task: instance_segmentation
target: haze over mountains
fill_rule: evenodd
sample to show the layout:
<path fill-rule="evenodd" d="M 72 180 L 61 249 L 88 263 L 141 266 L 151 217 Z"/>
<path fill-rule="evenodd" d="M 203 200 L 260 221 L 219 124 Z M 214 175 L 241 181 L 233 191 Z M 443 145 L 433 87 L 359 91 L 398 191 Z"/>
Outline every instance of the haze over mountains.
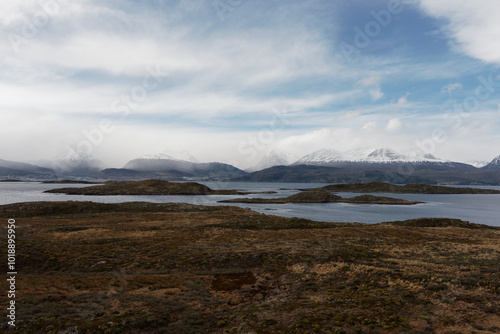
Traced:
<path fill-rule="evenodd" d="M 345 152 L 329 149 L 321 149 L 299 158 L 285 151 L 273 150 L 264 155 L 259 163 L 245 171 L 228 164 L 217 162 L 200 162 L 187 151 L 174 152 L 170 154 L 161 153 L 144 155 L 131 160 L 121 168 L 108 168 L 103 162 L 88 154 L 82 154 L 70 149 L 51 160 L 38 161 L 31 164 L 0 160 L 0 176 L 4 179 L 29 180 L 41 180 L 66 178 L 73 179 L 112 180 L 136 180 L 153 178 L 172 180 L 229 180 L 250 181 L 319 182 L 348 182 L 387 181 L 388 175 L 396 182 L 402 180 L 429 183 L 500 184 L 500 156 L 479 168 L 470 164 L 442 160 L 430 154 L 403 154 L 388 148 L 362 149 Z"/>

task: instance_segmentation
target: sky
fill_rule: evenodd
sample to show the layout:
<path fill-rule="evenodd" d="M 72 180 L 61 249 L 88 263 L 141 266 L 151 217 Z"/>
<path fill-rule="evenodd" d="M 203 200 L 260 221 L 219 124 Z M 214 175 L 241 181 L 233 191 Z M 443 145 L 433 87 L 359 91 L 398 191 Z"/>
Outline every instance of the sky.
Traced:
<path fill-rule="evenodd" d="M 458 1 L 454 0 L 281 0 L 74 0 L 0 0 L 0 159 L 19 161 L 52 159 L 68 149 L 91 154 L 111 167 L 121 167 L 128 161 L 144 154 L 188 151 L 200 161 L 220 161 L 244 168 L 257 164 L 262 156 L 273 149 L 301 156 L 326 147 L 340 151 L 387 147 L 403 153 L 430 153 L 440 158 L 454 161 L 491 160 L 500 154 L 500 4 L 497 0 Z"/>

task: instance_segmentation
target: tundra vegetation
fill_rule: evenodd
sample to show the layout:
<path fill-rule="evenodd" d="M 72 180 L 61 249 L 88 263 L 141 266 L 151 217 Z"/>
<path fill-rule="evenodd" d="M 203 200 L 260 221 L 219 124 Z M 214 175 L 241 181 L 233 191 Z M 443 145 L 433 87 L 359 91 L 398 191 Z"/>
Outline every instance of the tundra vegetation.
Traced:
<path fill-rule="evenodd" d="M 377 224 L 329 223 L 259 214 L 239 207 L 144 203 L 140 202 L 113 204 L 69 201 L 22 203 L 0 206 L 0 218 L 16 218 L 17 286 L 17 322 L 15 327 L 3 326 L 3 333 L 353 333 L 491 333 L 500 331 L 500 229 L 456 220 L 436 218 Z M 0 304 L 6 306 L 7 294 L 0 294 Z"/>

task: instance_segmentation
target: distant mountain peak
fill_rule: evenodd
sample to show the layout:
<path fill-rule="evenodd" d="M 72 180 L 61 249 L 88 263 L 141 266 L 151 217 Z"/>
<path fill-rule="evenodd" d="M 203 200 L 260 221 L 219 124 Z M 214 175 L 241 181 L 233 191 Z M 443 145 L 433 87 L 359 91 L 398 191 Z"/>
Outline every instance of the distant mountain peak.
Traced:
<path fill-rule="evenodd" d="M 332 149 L 328 149 L 324 148 L 314 152 L 300 158 L 297 162 L 297 164 L 306 163 L 328 163 L 336 161 L 340 161 L 345 160 L 344 154 L 336 150 Z"/>
<path fill-rule="evenodd" d="M 65 150 L 56 155 L 54 159 L 52 160 L 59 161 L 87 161 L 98 160 L 90 154 L 85 152 L 77 152 L 79 151 L 72 149 L 74 148 L 69 148 Z"/>
<path fill-rule="evenodd" d="M 183 151 L 167 151 L 168 154 L 164 153 L 158 153 L 146 154 L 135 159 L 137 160 L 172 160 L 185 161 L 189 162 L 198 163 L 199 161 L 192 155 L 186 150 L 181 150 Z"/>
<path fill-rule="evenodd" d="M 489 163 L 485 166 L 482 168 L 489 170 L 500 170 L 500 156 L 498 156 L 495 158 Z"/>
<path fill-rule="evenodd" d="M 90 154 L 85 152 L 80 152 L 71 147 L 67 148 L 55 156 L 52 161 L 40 161 L 40 165 L 50 168 L 61 174 L 79 174 L 77 175 L 91 174 L 107 168 L 105 164 Z"/>
<path fill-rule="evenodd" d="M 273 149 L 265 154 L 258 164 L 248 169 L 248 171 L 257 171 L 276 166 L 285 165 L 289 165 L 297 160 L 298 158 L 297 156 L 291 153 L 281 150 L 277 149 Z"/>
<path fill-rule="evenodd" d="M 154 154 L 148 154 L 141 156 L 136 159 L 140 160 L 176 160 L 171 156 L 166 154 L 160 153 L 156 153 Z"/>
<path fill-rule="evenodd" d="M 383 148 L 375 149 L 366 156 L 365 160 L 370 161 L 384 162 L 387 161 L 404 161 L 408 160 L 408 157 L 404 155 L 397 152 L 390 148 L 385 147 Z"/>

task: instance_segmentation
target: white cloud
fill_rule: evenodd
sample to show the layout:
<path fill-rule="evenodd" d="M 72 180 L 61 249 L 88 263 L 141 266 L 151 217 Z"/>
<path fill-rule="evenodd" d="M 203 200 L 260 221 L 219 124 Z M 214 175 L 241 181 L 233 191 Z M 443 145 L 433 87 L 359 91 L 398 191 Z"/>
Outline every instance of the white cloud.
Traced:
<path fill-rule="evenodd" d="M 410 94 L 408 91 L 405 95 L 405 96 L 400 97 L 397 102 L 395 111 L 397 112 L 404 108 L 408 105 L 408 100 L 407 98 Z"/>
<path fill-rule="evenodd" d="M 373 75 L 371 76 L 365 77 L 358 81 L 357 84 L 362 86 L 365 87 L 369 87 L 369 93 L 372 98 L 373 101 L 376 101 L 382 98 L 384 95 L 380 87 L 380 81 L 381 79 L 379 75 Z"/>
<path fill-rule="evenodd" d="M 331 131 L 327 128 L 322 128 L 314 131 L 299 135 L 289 137 L 281 142 L 281 146 L 292 146 L 297 144 L 301 145 L 302 144 L 316 144 L 326 139 L 331 135 Z"/>
<path fill-rule="evenodd" d="M 375 121 L 371 121 L 363 125 L 362 129 L 365 130 L 373 130 L 377 128 L 377 122 Z"/>
<path fill-rule="evenodd" d="M 365 77 L 358 81 L 357 83 L 358 85 L 367 86 L 375 86 L 379 84 L 380 80 L 380 76 L 376 75 L 372 75 L 372 76 Z"/>
<path fill-rule="evenodd" d="M 443 87 L 441 91 L 442 94 L 449 94 L 451 97 L 451 94 L 455 91 L 463 88 L 463 85 L 460 83 L 453 83 Z"/>
<path fill-rule="evenodd" d="M 434 92 L 439 96 L 442 80 L 453 82 L 475 75 L 484 68 L 479 62 L 454 58 L 432 63 L 424 59 L 405 59 L 392 52 L 380 57 L 371 57 L 368 52 L 354 67 L 349 67 L 332 49 L 340 20 L 331 19 L 338 11 L 332 10 L 322 23 L 313 13 L 335 3 L 321 0 L 280 2 L 246 1 L 221 23 L 211 1 L 201 0 L 177 1 L 53 0 L 60 4 L 59 11 L 15 52 L 6 37 L 0 40 L 0 143 L 0 158 L 51 155 L 54 147 L 71 145 L 82 138 L 82 130 L 95 128 L 103 117 L 113 118 L 112 104 L 135 87 L 140 86 L 149 66 L 161 68 L 163 82 L 132 110 L 129 118 L 119 122 L 114 133 L 95 149 L 98 155 L 107 159 L 110 151 L 119 156 L 111 158 L 110 164 L 126 157 L 132 158 L 148 151 L 177 150 L 187 149 L 202 160 L 227 160 L 237 143 L 267 127 L 274 116 L 273 110 L 286 108 L 293 119 L 290 127 L 275 132 L 275 141 L 269 145 L 283 145 L 298 156 L 319 148 L 328 147 L 344 150 L 368 144 L 379 147 L 413 142 L 412 137 L 417 131 L 424 132 L 439 122 L 429 114 L 437 109 L 430 101 L 408 101 L 409 93 L 388 103 L 379 102 L 385 96 L 392 96 L 394 83 L 410 77 L 408 86 L 439 80 Z M 23 29 L 41 9 L 40 4 L 51 0 L 1 0 L 0 29 L 5 37 L 10 33 L 23 35 Z M 458 41 L 460 36 L 455 16 L 464 5 L 448 1 L 422 1 L 422 8 L 429 7 L 429 15 L 450 19 L 448 33 Z M 310 29 L 300 21 L 304 14 L 314 18 L 315 29 Z M 397 115 L 399 122 L 413 125 L 402 131 L 396 131 L 400 126 L 394 115 L 394 109 L 404 111 Z M 475 33 L 484 25 L 474 25 L 467 17 L 463 22 Z M 458 92 L 453 84 L 444 88 L 447 92 Z M 489 42 L 494 50 L 498 47 L 489 34 Z M 409 113 L 420 115 L 408 121 Z M 478 42 L 487 39 L 478 35 Z M 459 43 L 465 50 L 468 43 Z M 490 0 L 484 4 L 492 9 Z M 491 14 L 484 16 L 489 23 Z M 492 128 L 488 133 L 499 133 Z"/>
<path fill-rule="evenodd" d="M 378 86 L 377 88 L 371 89 L 369 91 L 370 95 L 371 95 L 373 100 L 376 101 L 380 99 L 384 96 L 384 94 Z"/>
<path fill-rule="evenodd" d="M 361 114 L 360 110 L 354 110 L 352 111 L 347 111 L 342 113 L 334 119 L 334 122 L 342 122 L 355 118 Z"/>
<path fill-rule="evenodd" d="M 397 118 L 393 118 L 395 119 L 392 119 L 387 123 L 386 130 L 391 131 L 395 131 L 403 127 L 403 123 Z"/>
<path fill-rule="evenodd" d="M 445 0 L 420 0 L 419 4 L 425 13 L 438 19 L 442 19 L 445 25 L 444 32 L 455 41 L 456 45 L 459 50 L 472 57 L 488 63 L 500 64 L 500 44 L 495 41 L 500 40 L 500 23 L 498 19 L 500 16 L 500 2 L 496 0 L 466 1 Z"/>

